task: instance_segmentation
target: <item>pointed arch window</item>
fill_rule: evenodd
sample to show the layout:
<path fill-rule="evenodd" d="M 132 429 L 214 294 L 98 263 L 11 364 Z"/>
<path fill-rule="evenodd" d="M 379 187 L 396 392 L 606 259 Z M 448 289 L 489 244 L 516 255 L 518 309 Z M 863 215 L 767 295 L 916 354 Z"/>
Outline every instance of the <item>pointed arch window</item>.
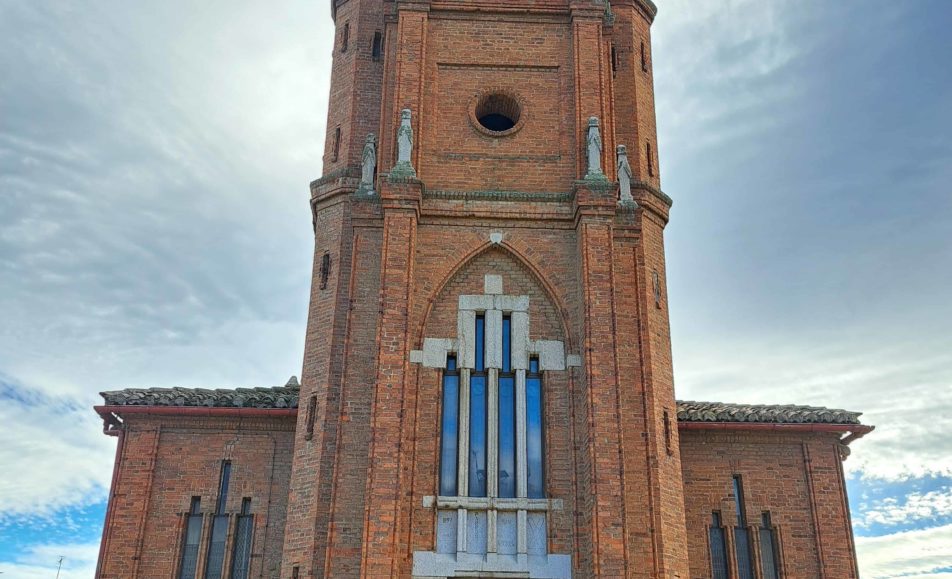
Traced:
<path fill-rule="evenodd" d="M 534 577 L 525 555 L 548 557 L 549 563 L 569 576 L 572 561 L 569 555 L 549 555 L 547 521 L 549 510 L 562 508 L 562 500 L 547 498 L 545 472 L 544 373 L 551 371 L 564 371 L 567 363 L 562 341 L 529 339 L 529 296 L 503 295 L 501 276 L 486 275 L 486 294 L 459 296 L 456 338 L 424 338 L 423 350 L 411 351 L 411 361 L 441 370 L 441 400 L 438 495 L 427 499 L 436 506 L 436 551 L 419 551 L 414 553 L 414 569 L 441 569 L 437 576 L 471 576 L 480 569 L 478 561 L 495 561 L 497 571 Z"/>

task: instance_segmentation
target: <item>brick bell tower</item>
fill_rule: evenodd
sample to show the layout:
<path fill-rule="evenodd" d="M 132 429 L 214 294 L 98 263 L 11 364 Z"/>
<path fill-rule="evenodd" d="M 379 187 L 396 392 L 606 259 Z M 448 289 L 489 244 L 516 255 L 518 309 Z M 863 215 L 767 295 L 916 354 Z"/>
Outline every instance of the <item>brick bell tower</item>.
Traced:
<path fill-rule="evenodd" d="M 310 185 L 315 238 L 314 270 L 281 577 L 309 577 L 688 577 L 683 496 L 670 347 L 663 237 L 671 200 L 660 191 L 649 30 L 657 8 L 648 0 L 331 0 L 336 30 L 323 176 Z"/>

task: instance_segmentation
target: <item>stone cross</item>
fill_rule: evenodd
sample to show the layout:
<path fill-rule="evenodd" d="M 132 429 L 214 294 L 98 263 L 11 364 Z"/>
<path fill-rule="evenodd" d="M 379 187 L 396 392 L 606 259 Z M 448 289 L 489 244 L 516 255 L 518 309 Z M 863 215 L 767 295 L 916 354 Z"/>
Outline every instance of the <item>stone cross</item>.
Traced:
<path fill-rule="evenodd" d="M 367 135 L 362 155 L 361 181 L 357 192 L 370 195 L 374 195 L 374 176 L 376 168 L 376 137 L 373 132 Z"/>
<path fill-rule="evenodd" d="M 391 176 L 400 177 L 417 177 L 411 162 L 413 143 L 413 131 L 411 123 L 411 109 L 403 109 L 401 112 L 401 123 L 397 133 L 397 142 L 398 154 L 397 163 L 391 171 Z"/>
<path fill-rule="evenodd" d="M 599 128 L 599 121 L 597 117 L 591 116 L 588 122 L 587 145 L 587 156 L 588 164 L 585 179 L 604 179 L 604 175 L 601 166 L 601 158 L 603 146 Z"/>
<path fill-rule="evenodd" d="M 627 156 L 627 150 L 625 145 L 618 145 L 616 149 L 617 165 L 617 176 L 619 184 L 620 194 L 619 204 L 626 205 L 636 204 L 632 196 L 631 189 L 631 185 L 632 171 Z"/>

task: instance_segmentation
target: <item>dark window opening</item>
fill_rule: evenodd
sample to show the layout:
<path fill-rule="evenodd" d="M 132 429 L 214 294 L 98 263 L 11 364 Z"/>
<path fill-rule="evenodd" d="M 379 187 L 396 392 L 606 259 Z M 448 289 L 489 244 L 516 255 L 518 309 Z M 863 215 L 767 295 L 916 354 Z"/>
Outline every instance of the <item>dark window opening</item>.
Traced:
<path fill-rule="evenodd" d="M 664 437 L 666 450 L 668 455 L 673 455 L 672 438 L 672 431 L 671 427 L 670 414 L 667 410 L 663 410 L 663 417 Z"/>
<path fill-rule="evenodd" d="M 294 566 L 292 569 L 292 576 L 291 574 L 292 579 L 299 579 L 299 566 Z"/>
<path fill-rule="evenodd" d="M 661 300 L 662 294 L 661 289 L 660 276 L 656 270 L 652 272 L 654 302 L 655 300 L 656 307 L 661 308 Z"/>
<path fill-rule="evenodd" d="M 317 399 L 316 395 L 309 397 L 306 420 L 306 426 L 305 439 L 310 441 L 313 437 Z"/>
<path fill-rule="evenodd" d="M 611 66 L 613 78 L 616 74 L 618 69 L 618 59 L 616 47 L 613 43 L 611 46 Z"/>
<path fill-rule="evenodd" d="M 325 252 L 322 256 L 320 270 L 320 289 L 326 289 L 331 269 L 331 258 L 329 252 Z"/>
<path fill-rule="evenodd" d="M 333 153 L 332 161 L 336 162 L 338 160 L 339 156 L 341 140 L 341 130 L 339 126 L 335 130 Z"/>
<path fill-rule="evenodd" d="M 224 564 L 229 518 L 225 511 L 230 483 L 231 461 L 226 460 L 222 462 L 218 498 L 216 504 L 216 510 L 213 519 L 209 546 L 206 560 L 205 579 L 221 579 Z"/>
<path fill-rule="evenodd" d="M 349 41 L 349 22 L 345 22 L 341 34 L 341 45 L 340 52 L 343 53 L 347 52 Z"/>
<path fill-rule="evenodd" d="M 643 72 L 648 72 L 648 65 L 646 49 L 645 43 L 642 40 L 640 48 L 641 64 Z"/>
<path fill-rule="evenodd" d="M 251 506 L 251 497 L 245 497 L 242 501 L 241 510 L 236 522 L 232 563 L 231 579 L 248 579 L 249 575 L 253 535 L 253 517 L 250 512 Z"/>
<path fill-rule="evenodd" d="M 521 109 L 516 99 L 508 95 L 499 93 L 484 96 L 478 101 L 475 112 L 476 118 L 481 126 L 492 132 L 503 132 L 514 128 L 521 116 Z"/>
<path fill-rule="evenodd" d="M 746 508 L 744 498 L 742 477 L 738 475 L 733 475 L 733 487 L 735 499 L 736 515 L 736 526 L 734 530 L 735 543 L 734 547 L 737 563 L 739 579 L 754 579 L 751 540 L 746 518 Z"/>
<path fill-rule="evenodd" d="M 646 143 L 646 149 L 647 167 L 649 176 L 653 177 L 655 173 L 654 172 L 654 162 L 652 148 L 651 143 Z"/>
<path fill-rule="evenodd" d="M 187 516 L 186 526 L 183 541 L 183 545 L 178 577 L 180 579 L 194 579 L 197 565 L 199 547 L 202 530 L 203 516 L 200 511 L 200 505 L 201 501 L 200 497 L 194 496 L 191 500 L 190 510 Z"/>
<path fill-rule="evenodd" d="M 381 61 L 382 55 L 382 34 L 380 31 L 376 31 L 374 35 L 372 46 L 372 61 L 377 62 Z"/>
<path fill-rule="evenodd" d="M 779 545 L 776 530 L 772 524 L 770 512 L 762 512 L 762 525 L 759 531 L 761 552 L 760 554 L 763 579 L 780 579 L 780 566 Z"/>
<path fill-rule="evenodd" d="M 712 579 L 728 579 L 727 547 L 726 544 L 725 529 L 723 527 L 720 512 L 714 511 L 712 514 L 712 521 L 709 531 L 709 542 L 712 573 Z"/>

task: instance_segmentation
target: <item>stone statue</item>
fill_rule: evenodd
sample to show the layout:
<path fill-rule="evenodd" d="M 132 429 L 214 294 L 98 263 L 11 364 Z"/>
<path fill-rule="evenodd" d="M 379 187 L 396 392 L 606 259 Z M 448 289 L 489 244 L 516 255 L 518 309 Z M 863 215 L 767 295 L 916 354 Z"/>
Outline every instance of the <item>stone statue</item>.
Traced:
<path fill-rule="evenodd" d="M 620 204 L 636 204 L 632 196 L 631 189 L 631 185 L 632 171 L 627 156 L 627 149 L 625 145 L 619 145 L 616 147 L 617 167 L 617 177 L 619 184 L 620 196 L 619 200 Z"/>
<path fill-rule="evenodd" d="M 397 133 L 397 142 L 398 154 L 397 163 L 391 171 L 391 176 L 400 177 L 415 177 L 416 173 L 411 163 L 411 159 L 413 143 L 413 132 L 411 124 L 411 113 L 410 109 L 403 109 L 401 113 L 401 123 Z"/>
<path fill-rule="evenodd" d="M 376 167 L 376 137 L 373 132 L 367 135 L 362 154 L 361 181 L 359 186 L 358 193 L 374 194 L 374 178 Z"/>
<path fill-rule="evenodd" d="M 593 116 L 589 118 L 587 140 L 587 157 L 588 163 L 587 172 L 585 176 L 586 179 L 604 179 L 604 175 L 601 166 L 601 157 L 603 146 L 600 134 L 599 125 L 599 121 L 597 117 Z"/>

